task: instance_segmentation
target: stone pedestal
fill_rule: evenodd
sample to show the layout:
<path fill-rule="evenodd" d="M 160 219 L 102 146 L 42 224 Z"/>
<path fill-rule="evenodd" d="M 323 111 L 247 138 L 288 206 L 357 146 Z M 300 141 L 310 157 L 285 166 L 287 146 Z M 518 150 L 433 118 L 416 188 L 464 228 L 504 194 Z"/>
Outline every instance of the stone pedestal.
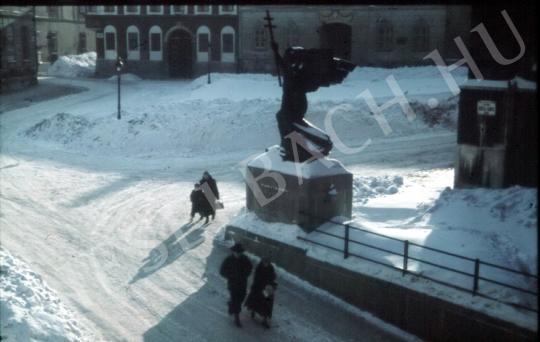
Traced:
<path fill-rule="evenodd" d="M 344 168 L 339 161 L 327 158 L 315 160 L 307 163 L 296 163 L 289 161 L 282 161 L 278 146 L 274 146 L 248 163 L 246 173 L 247 209 L 254 212 L 263 220 L 269 222 L 280 222 L 299 225 L 304 231 L 310 232 L 326 221 L 337 216 L 351 218 L 352 204 L 352 174 Z"/>

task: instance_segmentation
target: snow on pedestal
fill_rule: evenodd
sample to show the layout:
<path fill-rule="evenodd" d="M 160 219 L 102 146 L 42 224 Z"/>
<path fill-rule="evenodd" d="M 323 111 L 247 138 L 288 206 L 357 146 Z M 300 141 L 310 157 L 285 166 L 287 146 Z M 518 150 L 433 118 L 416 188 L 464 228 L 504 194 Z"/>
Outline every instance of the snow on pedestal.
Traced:
<path fill-rule="evenodd" d="M 279 152 L 279 146 L 273 146 L 264 153 L 256 157 L 247 164 L 246 183 L 247 197 L 246 195 L 247 209 L 254 212 L 258 217 L 268 222 L 279 222 L 297 224 L 305 231 L 310 232 L 323 223 L 334 217 L 339 216 L 350 218 L 352 209 L 352 174 L 337 160 L 326 158 L 317 159 L 309 162 L 299 163 L 288 161 L 283 161 Z"/>

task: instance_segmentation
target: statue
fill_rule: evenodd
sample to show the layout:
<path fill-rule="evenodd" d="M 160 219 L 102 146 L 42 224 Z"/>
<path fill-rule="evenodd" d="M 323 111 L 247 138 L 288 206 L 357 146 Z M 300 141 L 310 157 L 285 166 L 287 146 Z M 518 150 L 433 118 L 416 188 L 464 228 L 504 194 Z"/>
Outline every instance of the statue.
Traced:
<path fill-rule="evenodd" d="M 322 86 L 328 86 L 341 83 L 348 74 L 357 66 L 348 61 L 334 57 L 331 49 L 305 49 L 301 47 L 290 47 L 286 49 L 282 58 L 279 52 L 279 48 L 273 37 L 271 19 L 267 10 L 267 16 L 268 26 L 270 31 L 271 45 L 275 57 L 279 75 L 279 70 L 283 71 L 284 82 L 281 108 L 276 115 L 281 139 L 281 155 L 283 160 L 302 162 L 314 157 L 318 159 L 328 155 L 333 145 L 329 136 L 304 118 L 308 106 L 306 93 L 315 91 Z"/>

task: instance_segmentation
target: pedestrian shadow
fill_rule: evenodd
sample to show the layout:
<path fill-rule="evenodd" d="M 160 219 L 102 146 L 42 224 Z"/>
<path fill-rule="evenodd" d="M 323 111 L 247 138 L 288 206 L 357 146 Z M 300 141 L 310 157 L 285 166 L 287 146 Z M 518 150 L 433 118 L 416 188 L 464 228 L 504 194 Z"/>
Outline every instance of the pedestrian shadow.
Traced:
<path fill-rule="evenodd" d="M 188 223 L 182 226 L 157 246 L 152 249 L 146 258 L 142 260 L 144 263 L 133 278 L 130 280 L 129 284 L 132 284 L 154 273 L 160 269 L 170 264 L 176 260 L 186 252 L 194 248 L 203 243 L 205 239 L 203 235 L 206 224 L 200 225 L 195 229 L 187 233 L 192 228 L 198 224 L 195 223 Z"/>
<path fill-rule="evenodd" d="M 64 205 L 66 207 L 71 208 L 75 208 L 83 206 L 88 204 L 93 201 L 111 194 L 119 192 L 130 187 L 133 183 L 141 181 L 142 177 L 123 177 L 99 188 L 88 192 L 80 196 L 76 199 Z"/>

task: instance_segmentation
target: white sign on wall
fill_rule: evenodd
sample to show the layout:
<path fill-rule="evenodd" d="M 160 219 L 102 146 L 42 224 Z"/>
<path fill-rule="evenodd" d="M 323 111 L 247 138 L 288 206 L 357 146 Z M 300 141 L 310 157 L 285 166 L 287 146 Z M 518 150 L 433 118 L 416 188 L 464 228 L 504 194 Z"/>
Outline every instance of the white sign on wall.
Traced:
<path fill-rule="evenodd" d="M 481 100 L 477 102 L 477 115 L 495 116 L 496 112 L 496 103 L 495 101 L 487 100 Z"/>

